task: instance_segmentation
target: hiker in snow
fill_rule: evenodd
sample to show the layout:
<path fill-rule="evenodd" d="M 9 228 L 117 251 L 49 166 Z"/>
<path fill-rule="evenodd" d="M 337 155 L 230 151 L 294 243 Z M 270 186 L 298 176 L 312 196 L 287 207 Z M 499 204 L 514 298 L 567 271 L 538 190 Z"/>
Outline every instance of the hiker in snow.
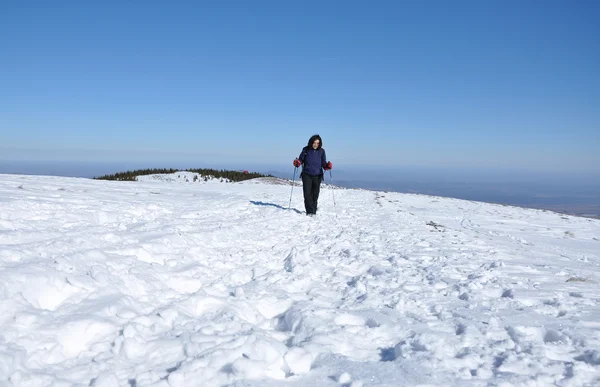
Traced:
<path fill-rule="evenodd" d="M 324 174 L 323 169 L 328 170 L 332 169 L 332 163 L 327 161 L 325 151 L 322 147 L 322 139 L 318 134 L 312 136 L 309 140 L 307 146 L 303 148 L 299 157 L 294 160 L 293 164 L 296 168 L 302 166 L 301 179 L 302 177 L 305 207 L 307 215 L 315 215 L 317 211 L 317 205 L 320 189 L 320 185 Z"/>

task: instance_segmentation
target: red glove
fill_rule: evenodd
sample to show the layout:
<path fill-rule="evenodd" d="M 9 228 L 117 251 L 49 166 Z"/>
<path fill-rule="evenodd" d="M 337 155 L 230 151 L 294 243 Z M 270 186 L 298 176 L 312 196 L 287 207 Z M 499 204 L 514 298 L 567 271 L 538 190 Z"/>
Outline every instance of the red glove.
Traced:
<path fill-rule="evenodd" d="M 332 168 L 332 164 L 330 161 L 326 163 L 323 165 L 323 167 L 326 171 L 327 170 L 331 170 Z"/>
<path fill-rule="evenodd" d="M 303 164 L 302 163 L 299 159 L 295 159 L 293 163 L 293 164 L 295 167 L 299 167 Z"/>

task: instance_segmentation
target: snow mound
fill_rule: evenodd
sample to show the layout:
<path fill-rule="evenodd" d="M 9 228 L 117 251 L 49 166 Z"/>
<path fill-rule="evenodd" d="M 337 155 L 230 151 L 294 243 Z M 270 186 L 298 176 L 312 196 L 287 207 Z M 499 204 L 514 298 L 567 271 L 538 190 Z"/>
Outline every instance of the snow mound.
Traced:
<path fill-rule="evenodd" d="M 424 196 L 322 187 L 317 217 L 304 216 L 301 190 L 295 190 L 289 211 L 290 184 L 267 178 L 224 186 L 215 180 L 193 185 L 194 174 L 183 172 L 168 176 L 143 176 L 138 184 L 65 178 L 0 175 L 0 385 L 5 386 L 243 386 L 518 386 L 523 385 L 600 386 L 600 221 L 519 208 Z"/>

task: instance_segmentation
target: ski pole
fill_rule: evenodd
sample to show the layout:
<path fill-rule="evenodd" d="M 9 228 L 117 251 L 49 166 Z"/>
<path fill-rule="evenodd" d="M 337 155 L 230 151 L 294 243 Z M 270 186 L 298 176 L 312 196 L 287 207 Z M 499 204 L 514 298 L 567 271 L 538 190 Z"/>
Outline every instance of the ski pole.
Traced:
<path fill-rule="evenodd" d="M 295 178 L 296 172 L 298 168 L 297 166 L 294 170 L 293 180 L 292 185 L 290 197 L 290 200 L 288 208 L 289 209 L 291 208 L 291 204 L 293 192 L 293 190 L 295 183 Z"/>

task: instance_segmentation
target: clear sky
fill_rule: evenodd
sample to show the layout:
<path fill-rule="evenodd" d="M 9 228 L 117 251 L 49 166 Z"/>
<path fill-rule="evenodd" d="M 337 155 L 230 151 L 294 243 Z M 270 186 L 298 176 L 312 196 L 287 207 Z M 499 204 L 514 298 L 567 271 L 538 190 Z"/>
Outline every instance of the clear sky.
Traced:
<path fill-rule="evenodd" d="M 495 1 L 112 1 L 0 1 L 0 159 L 97 161 L 116 160 L 160 160 L 166 167 L 173 160 L 193 160 L 198 167 L 224 161 L 289 165 L 313 132 L 321 134 L 330 159 L 337 165 L 510 168 L 568 172 L 600 172 L 600 1 L 509 0 Z"/>

